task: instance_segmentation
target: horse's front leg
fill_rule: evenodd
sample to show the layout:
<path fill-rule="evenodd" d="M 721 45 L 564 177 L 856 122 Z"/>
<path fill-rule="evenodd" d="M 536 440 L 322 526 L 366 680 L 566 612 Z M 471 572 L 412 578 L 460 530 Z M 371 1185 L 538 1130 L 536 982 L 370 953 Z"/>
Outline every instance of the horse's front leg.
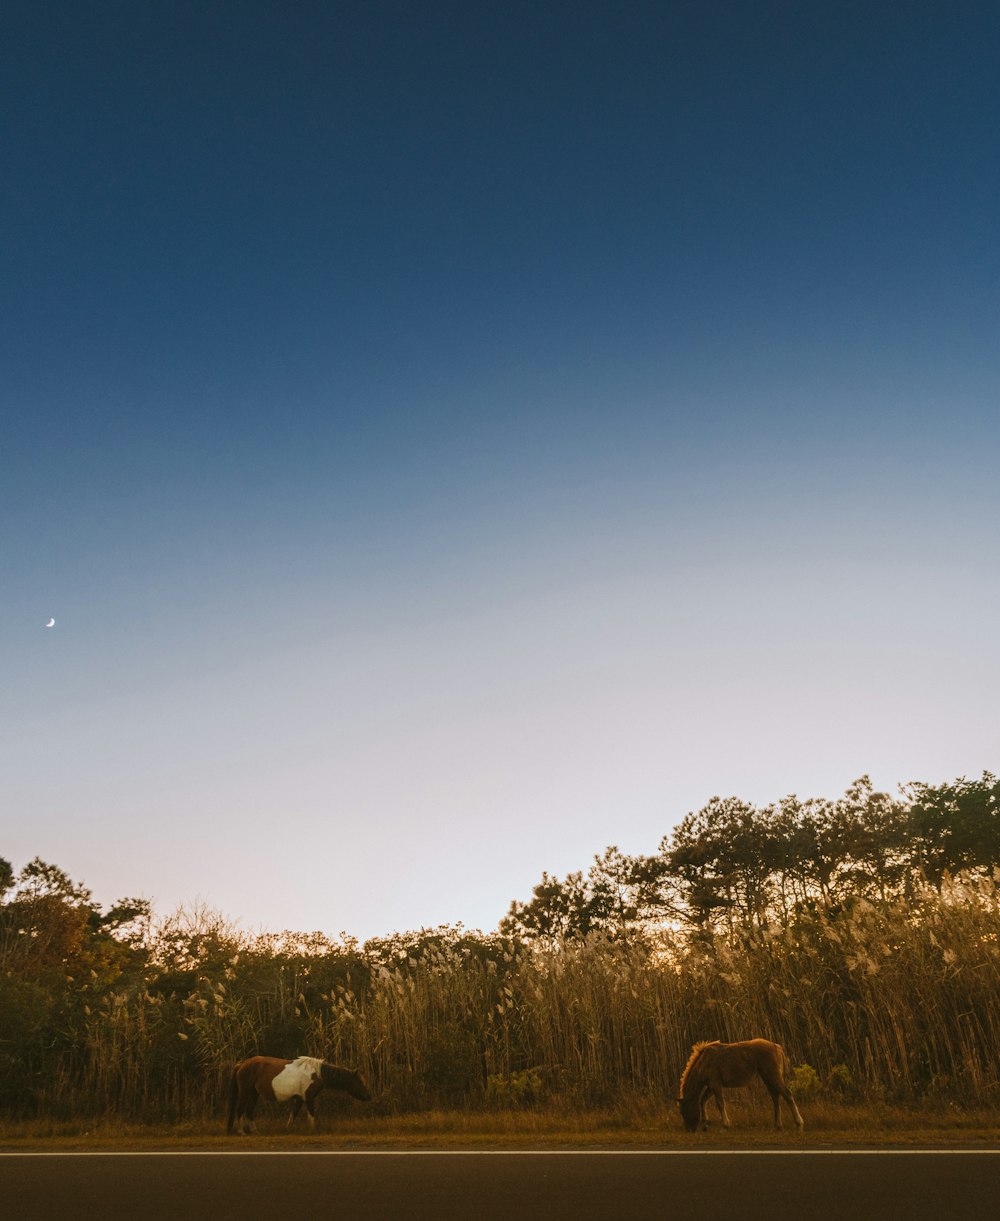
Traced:
<path fill-rule="evenodd" d="M 302 1098 L 296 1095 L 292 1097 L 288 1121 L 286 1126 L 290 1130 L 299 1112 L 302 1105 Z"/>
<path fill-rule="evenodd" d="M 730 1119 L 726 1108 L 725 1099 L 723 1094 L 721 1088 L 713 1087 L 711 1093 L 715 1100 L 721 1116 L 723 1127 L 727 1128 L 731 1127 Z"/>

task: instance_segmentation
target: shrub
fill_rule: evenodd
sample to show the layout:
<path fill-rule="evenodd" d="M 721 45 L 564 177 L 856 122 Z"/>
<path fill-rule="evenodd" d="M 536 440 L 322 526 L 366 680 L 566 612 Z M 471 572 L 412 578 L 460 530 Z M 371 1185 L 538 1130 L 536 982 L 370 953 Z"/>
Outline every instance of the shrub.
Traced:
<path fill-rule="evenodd" d="M 831 1094 L 844 1098 L 852 1097 L 858 1092 L 851 1072 L 845 1063 L 837 1063 L 830 1071 L 826 1080 L 826 1088 Z"/>
<path fill-rule="evenodd" d="M 814 1068 L 808 1064 L 804 1063 L 793 1068 L 790 1088 L 799 1100 L 809 1100 L 815 1098 L 820 1088 L 820 1077 Z"/>
<path fill-rule="evenodd" d="M 501 1073 L 490 1075 L 487 1080 L 487 1098 L 490 1103 L 501 1106 L 518 1107 L 533 1104 L 540 1100 L 544 1088 L 541 1074 L 536 1068 L 530 1068 L 505 1074 Z"/>
<path fill-rule="evenodd" d="M 481 1050 L 477 1039 L 473 1033 L 455 1023 L 448 1023 L 427 1035 L 424 1048 L 422 1077 L 425 1087 L 453 1101 L 481 1089 L 483 1071 Z"/>

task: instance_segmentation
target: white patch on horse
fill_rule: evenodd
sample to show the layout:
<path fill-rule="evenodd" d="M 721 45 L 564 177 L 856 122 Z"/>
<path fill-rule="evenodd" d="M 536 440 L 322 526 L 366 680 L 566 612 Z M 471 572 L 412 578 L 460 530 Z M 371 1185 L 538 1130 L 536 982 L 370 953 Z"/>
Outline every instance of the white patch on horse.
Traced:
<path fill-rule="evenodd" d="M 305 1098 L 306 1091 L 315 1079 L 319 1079 L 322 1060 L 314 1057 L 300 1056 L 280 1071 L 272 1080 L 271 1085 L 277 1102 L 285 1102 L 296 1096 Z"/>

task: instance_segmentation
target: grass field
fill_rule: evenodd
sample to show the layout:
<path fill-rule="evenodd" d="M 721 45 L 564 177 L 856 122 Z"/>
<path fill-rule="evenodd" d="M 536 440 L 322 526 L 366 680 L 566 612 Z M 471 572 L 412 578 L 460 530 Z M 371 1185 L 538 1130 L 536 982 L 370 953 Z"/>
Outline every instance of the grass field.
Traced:
<path fill-rule="evenodd" d="M 734 1126 L 727 1131 L 714 1121 L 707 1133 L 686 1134 L 673 1107 L 649 1108 L 641 1111 L 603 1110 L 570 1113 L 556 1109 L 498 1112 L 436 1111 L 390 1116 L 344 1112 L 320 1114 L 316 1132 L 309 1134 L 301 1117 L 293 1132 L 286 1129 L 284 1112 L 274 1108 L 259 1111 L 256 1135 L 227 1137 L 223 1113 L 211 1122 L 174 1125 L 141 1125 L 97 1120 L 0 1122 L 0 1150 L 77 1150 L 232 1149 L 236 1150 L 514 1148 L 631 1148 L 878 1147 L 953 1146 L 1000 1147 L 1000 1118 L 995 1111 L 956 1107 L 851 1106 L 825 1103 L 803 1108 L 806 1126 L 802 1133 L 789 1124 L 778 1133 L 770 1124 L 769 1104 L 734 1093 L 728 1104 Z"/>

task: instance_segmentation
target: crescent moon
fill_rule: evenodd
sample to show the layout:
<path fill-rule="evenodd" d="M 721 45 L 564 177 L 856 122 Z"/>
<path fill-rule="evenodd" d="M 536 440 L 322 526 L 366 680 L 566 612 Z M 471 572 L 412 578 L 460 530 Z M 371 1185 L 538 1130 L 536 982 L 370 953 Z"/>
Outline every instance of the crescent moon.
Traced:
<path fill-rule="evenodd" d="M 55 624 L 55 619 L 51 617 L 44 626 L 47 628 L 52 628 Z"/>

